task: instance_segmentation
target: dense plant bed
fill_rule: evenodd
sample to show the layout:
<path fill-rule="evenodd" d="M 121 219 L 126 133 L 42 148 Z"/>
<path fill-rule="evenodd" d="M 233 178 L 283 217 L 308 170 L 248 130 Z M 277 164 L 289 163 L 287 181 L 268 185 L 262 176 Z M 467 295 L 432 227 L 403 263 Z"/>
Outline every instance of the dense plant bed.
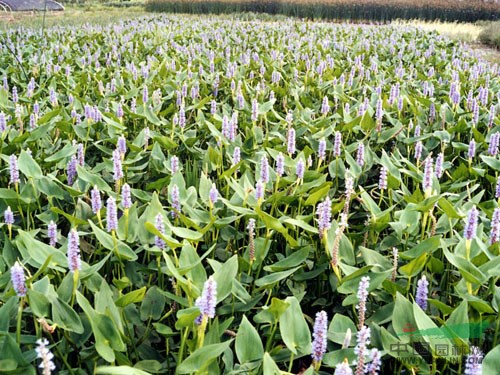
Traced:
<path fill-rule="evenodd" d="M 499 366 L 499 237 L 500 233 L 499 68 L 476 58 L 463 46 L 439 36 L 408 27 L 331 25 L 290 21 L 260 23 L 180 16 L 137 19 L 107 26 L 52 28 L 42 35 L 24 28 L 6 32 L 0 50 L 0 125 L 1 141 L 0 212 L 4 212 L 0 232 L 0 368 L 20 374 L 35 373 L 36 366 L 55 367 L 59 374 L 228 373 L 277 374 L 281 371 L 335 373 L 382 373 L 480 373 L 493 374 Z"/>

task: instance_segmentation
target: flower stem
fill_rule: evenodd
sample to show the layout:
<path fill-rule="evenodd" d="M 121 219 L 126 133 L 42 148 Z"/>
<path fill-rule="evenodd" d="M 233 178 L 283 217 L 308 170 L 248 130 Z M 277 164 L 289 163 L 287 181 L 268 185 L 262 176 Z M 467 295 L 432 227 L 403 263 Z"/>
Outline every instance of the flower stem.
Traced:
<path fill-rule="evenodd" d="M 16 335 L 16 339 L 19 346 L 21 342 L 21 330 L 22 316 L 24 301 L 24 297 L 21 297 L 19 305 L 17 318 Z"/>

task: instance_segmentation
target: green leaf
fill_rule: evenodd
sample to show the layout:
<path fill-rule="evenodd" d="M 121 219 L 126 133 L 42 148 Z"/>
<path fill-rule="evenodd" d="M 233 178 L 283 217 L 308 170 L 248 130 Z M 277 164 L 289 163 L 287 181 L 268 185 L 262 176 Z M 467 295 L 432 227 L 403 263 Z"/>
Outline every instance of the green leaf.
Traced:
<path fill-rule="evenodd" d="M 203 238 L 203 234 L 186 228 L 170 226 L 169 224 L 169 226 L 173 233 L 174 234 L 182 238 L 193 241 L 198 241 Z"/>
<path fill-rule="evenodd" d="M 16 366 L 24 366 L 28 365 L 18 345 L 14 339 L 14 335 L 10 335 L 6 333 L 0 332 L 0 339 L 4 335 L 4 339 L 0 341 L 0 360 L 4 361 L 5 360 L 11 360 L 15 362 Z M 7 365 L 12 366 L 14 365 L 10 362 L 7 362 Z M 1 344 L 3 340 L 3 347 Z"/>
<path fill-rule="evenodd" d="M 116 306 L 120 307 L 124 307 L 133 303 L 141 302 L 144 298 L 144 296 L 146 293 L 146 288 L 145 286 L 140 289 L 135 290 L 122 296 L 115 301 Z"/>
<path fill-rule="evenodd" d="M 452 338 L 458 338 L 460 345 L 465 346 L 469 339 L 470 334 L 470 330 L 468 314 L 468 305 L 466 299 L 460 303 L 460 304 L 451 314 L 442 330 L 448 330 L 449 335 L 448 333 L 447 337 Z"/>
<path fill-rule="evenodd" d="M 28 289 L 28 299 L 29 305 L 33 311 L 34 314 L 38 317 L 47 317 L 49 313 L 49 308 L 50 304 L 49 301 L 45 295 L 37 291 L 32 289 Z"/>
<path fill-rule="evenodd" d="M 121 259 L 125 259 L 131 261 L 135 261 L 138 257 L 136 253 L 127 245 L 123 242 L 115 238 L 116 244 L 116 249 L 115 247 L 115 243 L 112 236 L 102 230 L 98 227 L 90 220 L 88 222 L 101 245 L 106 248 L 113 251 L 117 252 Z"/>
<path fill-rule="evenodd" d="M 281 375 L 282 373 L 277 365 L 268 352 L 264 353 L 263 362 L 263 373 L 266 375 Z"/>
<path fill-rule="evenodd" d="M 487 276 L 482 273 L 473 263 L 465 259 L 450 252 L 446 248 L 442 248 L 443 252 L 445 256 L 450 263 L 457 268 L 466 281 L 476 284 L 482 284 L 488 280 Z"/>
<path fill-rule="evenodd" d="M 500 171 L 500 161 L 496 158 L 491 156 L 485 155 L 480 155 L 480 157 L 485 163 L 496 171 Z"/>
<path fill-rule="evenodd" d="M 279 320 L 279 325 L 280 331 L 283 341 L 289 350 L 293 352 L 296 355 L 309 354 L 311 351 L 311 338 L 309 328 L 302 313 L 302 310 L 298 300 L 294 297 L 288 297 L 285 301 L 291 306 L 284 311 Z"/>
<path fill-rule="evenodd" d="M 176 240 L 162 233 L 160 233 L 154 224 L 150 222 L 147 222 L 144 224 L 147 231 L 163 239 L 168 246 L 169 247 L 174 250 L 177 248 L 182 246 L 182 244 Z"/>
<path fill-rule="evenodd" d="M 69 214 L 57 207 L 51 207 L 50 210 L 55 213 L 58 214 L 62 215 L 71 223 L 72 227 L 76 227 L 80 225 L 86 225 L 87 221 L 81 219 Z"/>
<path fill-rule="evenodd" d="M 98 320 L 104 328 L 110 327 L 109 322 L 103 322 L 102 319 L 98 319 L 97 315 L 102 315 L 95 312 L 95 311 L 91 306 L 88 300 L 77 290 L 76 295 L 77 301 L 87 317 L 90 324 L 91 325 L 95 340 L 95 347 L 99 355 L 105 360 L 110 363 L 115 361 L 115 353 L 113 349 L 110 344 L 111 343 L 105 335 L 101 331 L 98 324 Z M 116 335 L 112 332 L 113 336 L 116 337 Z M 111 320 L 111 327 L 113 323 Z"/>
<path fill-rule="evenodd" d="M 140 316 L 142 321 L 146 320 L 150 318 L 157 320 L 161 317 L 165 304 L 165 297 L 159 290 L 156 286 L 152 286 L 147 292 L 142 302 L 140 309 Z"/>
<path fill-rule="evenodd" d="M 77 169 L 78 177 L 92 186 L 97 186 L 99 190 L 109 193 L 113 192 L 112 191 L 111 187 L 107 184 L 105 180 L 100 177 L 97 173 L 91 173 L 89 172 L 84 168 L 80 166 L 77 166 Z"/>
<path fill-rule="evenodd" d="M 23 150 L 20 155 L 18 159 L 18 167 L 21 172 L 28 178 L 32 178 L 35 180 L 39 179 L 43 177 L 42 171 L 40 167 L 30 154 Z"/>
<path fill-rule="evenodd" d="M 276 324 L 279 320 L 280 317 L 283 313 L 290 305 L 286 302 L 282 300 L 276 298 L 272 298 L 270 306 L 263 306 L 261 311 L 255 315 L 254 320 L 257 323 L 263 323 Z"/>
<path fill-rule="evenodd" d="M 482 365 L 482 373 L 486 375 L 487 374 L 493 374 L 497 373 L 500 368 L 500 343 L 487 353 L 483 360 Z"/>
<path fill-rule="evenodd" d="M 294 252 L 289 256 L 273 264 L 274 265 L 265 266 L 264 269 L 269 272 L 273 272 L 285 270 L 302 264 L 307 258 L 311 250 L 311 247 L 306 247 Z"/>
<path fill-rule="evenodd" d="M 451 341 L 445 338 L 440 338 L 441 334 L 439 333 L 441 332 L 439 328 L 421 308 L 417 304 L 413 304 L 413 311 L 415 319 L 416 324 L 418 328 L 417 334 L 422 337 L 425 341 L 429 343 L 433 352 L 435 356 L 443 357 L 447 357 L 454 356 L 450 353 L 442 355 L 441 354 L 438 349 L 444 347 L 449 348 L 453 347 Z"/>
<path fill-rule="evenodd" d="M 96 374 L 109 375 L 150 375 L 150 373 L 132 367 L 126 366 L 100 366 L 96 368 Z"/>
<path fill-rule="evenodd" d="M 234 255 L 226 261 L 213 275 L 213 279 L 217 282 L 217 303 L 222 301 L 231 294 L 233 280 L 237 278 L 238 270 L 238 255 Z"/>
<path fill-rule="evenodd" d="M 65 330 L 74 332 L 80 334 L 84 331 L 82 323 L 77 313 L 65 302 L 59 298 L 55 298 L 57 299 L 52 300 L 52 318 L 53 322 Z"/>
<path fill-rule="evenodd" d="M 456 211 L 454 207 L 446 198 L 442 197 L 437 201 L 439 206 L 445 213 L 450 219 L 453 218 L 460 219 L 462 216 Z"/>
<path fill-rule="evenodd" d="M 433 236 L 422 241 L 416 246 L 410 250 L 405 252 L 401 253 L 401 257 L 407 259 L 413 259 L 419 257 L 423 254 L 430 254 L 439 248 L 441 244 L 440 241 L 442 236 Z"/>
<path fill-rule="evenodd" d="M 261 359 L 264 353 L 263 345 L 259 334 L 257 331 L 248 320 L 244 314 L 241 323 L 239 327 L 235 342 L 235 347 L 236 355 L 240 363 L 243 364 L 243 363 Z"/>
<path fill-rule="evenodd" d="M 0 188 L 0 199 L 9 200 L 16 200 L 17 202 L 18 196 L 18 195 L 15 190 L 12 189 Z"/>
<path fill-rule="evenodd" d="M 417 329 L 416 323 L 414 317 L 413 308 L 413 304 L 401 294 L 398 291 L 396 294 L 396 301 L 394 306 L 392 323 L 393 321 L 393 327 L 396 334 L 402 341 L 409 342 L 411 337 L 412 332 Z"/>
<path fill-rule="evenodd" d="M 261 207 L 256 207 L 255 210 L 268 229 L 272 229 L 282 234 L 287 240 L 291 247 L 295 247 L 298 245 L 297 241 L 292 237 L 288 233 L 287 229 L 283 226 L 279 220 L 264 212 L 259 208 Z"/>
<path fill-rule="evenodd" d="M 334 315 L 334 316 L 329 326 L 328 331 L 328 339 L 338 344 L 342 345 L 345 340 L 347 331 L 350 330 L 352 337 L 355 337 L 357 330 L 355 325 L 353 321 L 348 317 L 338 313 Z"/>
<path fill-rule="evenodd" d="M 52 269 L 63 271 L 67 266 L 67 256 L 60 250 L 36 240 L 31 234 L 22 230 L 18 230 L 19 245 L 21 253 L 28 259 L 28 263 L 33 266 L 38 268 L 46 263 L 47 259 L 51 258 L 47 266 Z"/>
<path fill-rule="evenodd" d="M 306 207 L 311 205 L 313 206 L 317 204 L 317 202 L 323 199 L 327 196 L 332 184 L 331 182 L 328 182 L 314 192 L 310 194 L 305 203 Z"/>
<path fill-rule="evenodd" d="M 276 272 L 271 273 L 263 277 L 256 280 L 255 283 L 256 286 L 261 287 L 271 286 L 284 279 L 291 275 L 299 269 L 302 267 L 300 266 L 299 266 L 292 269 L 286 271 Z"/>
<path fill-rule="evenodd" d="M 413 277 L 421 272 L 421 271 L 424 267 L 427 261 L 428 255 L 428 253 L 423 253 L 417 258 L 399 268 L 399 271 L 404 274 L 408 277 Z"/>
<path fill-rule="evenodd" d="M 195 320 L 200 314 L 200 309 L 197 307 L 191 307 L 177 311 L 177 320 L 175 324 L 175 328 L 179 330 L 185 327 L 191 326 Z"/>
<path fill-rule="evenodd" d="M 288 219 L 283 220 L 284 223 L 293 225 L 294 227 L 298 227 L 303 229 L 311 233 L 317 234 L 319 232 L 318 229 L 312 226 L 301 220 L 294 219 L 290 218 L 286 218 Z"/>
<path fill-rule="evenodd" d="M 210 364 L 217 358 L 229 347 L 233 340 L 229 340 L 222 343 L 214 344 L 207 345 L 195 351 L 178 366 L 177 371 L 178 374 L 188 374 L 198 372 L 202 372 L 207 369 Z"/>
<path fill-rule="evenodd" d="M 94 322 L 93 323 L 98 330 L 102 335 L 105 341 L 106 341 L 106 345 L 110 345 L 113 350 L 118 351 L 125 351 L 126 347 L 122 339 L 119 331 L 115 322 L 108 316 L 100 313 L 96 313 L 93 318 Z M 95 340 L 98 340 L 97 336 Z"/>

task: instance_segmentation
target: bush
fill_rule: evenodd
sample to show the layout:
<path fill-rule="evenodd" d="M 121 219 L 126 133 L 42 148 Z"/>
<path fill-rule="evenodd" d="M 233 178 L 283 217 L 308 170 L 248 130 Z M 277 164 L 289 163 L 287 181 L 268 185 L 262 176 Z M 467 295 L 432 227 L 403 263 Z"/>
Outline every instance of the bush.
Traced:
<path fill-rule="evenodd" d="M 146 11 L 161 12 L 199 14 L 209 13 L 213 14 L 247 12 L 277 14 L 312 19 L 345 19 L 363 21 L 371 20 L 384 22 L 395 19 L 411 19 L 471 22 L 482 20 L 497 21 L 500 17 L 500 8 L 498 4 L 485 2 L 480 0 L 470 0 L 466 2 L 459 2 L 451 0 L 430 0 L 420 1 L 394 0 L 358 0 L 354 2 L 343 0 L 297 0 L 293 1 L 277 0 L 258 1 L 252 0 L 193 0 L 188 2 L 181 0 L 146 0 Z"/>
<path fill-rule="evenodd" d="M 480 41 L 485 44 L 492 46 L 498 49 L 500 49 L 500 21 L 495 21 L 497 22 L 493 22 L 483 30 L 479 36 Z"/>

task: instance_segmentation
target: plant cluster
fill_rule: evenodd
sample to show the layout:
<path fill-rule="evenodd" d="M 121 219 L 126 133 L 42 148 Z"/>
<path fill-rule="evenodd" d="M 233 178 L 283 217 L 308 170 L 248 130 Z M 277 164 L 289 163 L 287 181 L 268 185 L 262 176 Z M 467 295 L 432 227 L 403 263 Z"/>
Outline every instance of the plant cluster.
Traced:
<path fill-rule="evenodd" d="M 483 61 L 457 42 L 410 27 L 334 25 L 293 21 L 254 22 L 186 16 L 159 16 L 123 21 L 113 25 L 51 28 L 44 35 L 26 28 L 7 31 L 0 46 L 0 214 L 0 367 L 3 372 L 33 374 L 40 368 L 44 374 L 127 374 L 162 373 L 259 374 L 302 373 L 373 374 L 405 373 L 492 374 L 499 368 L 500 184 L 499 67 Z"/>

